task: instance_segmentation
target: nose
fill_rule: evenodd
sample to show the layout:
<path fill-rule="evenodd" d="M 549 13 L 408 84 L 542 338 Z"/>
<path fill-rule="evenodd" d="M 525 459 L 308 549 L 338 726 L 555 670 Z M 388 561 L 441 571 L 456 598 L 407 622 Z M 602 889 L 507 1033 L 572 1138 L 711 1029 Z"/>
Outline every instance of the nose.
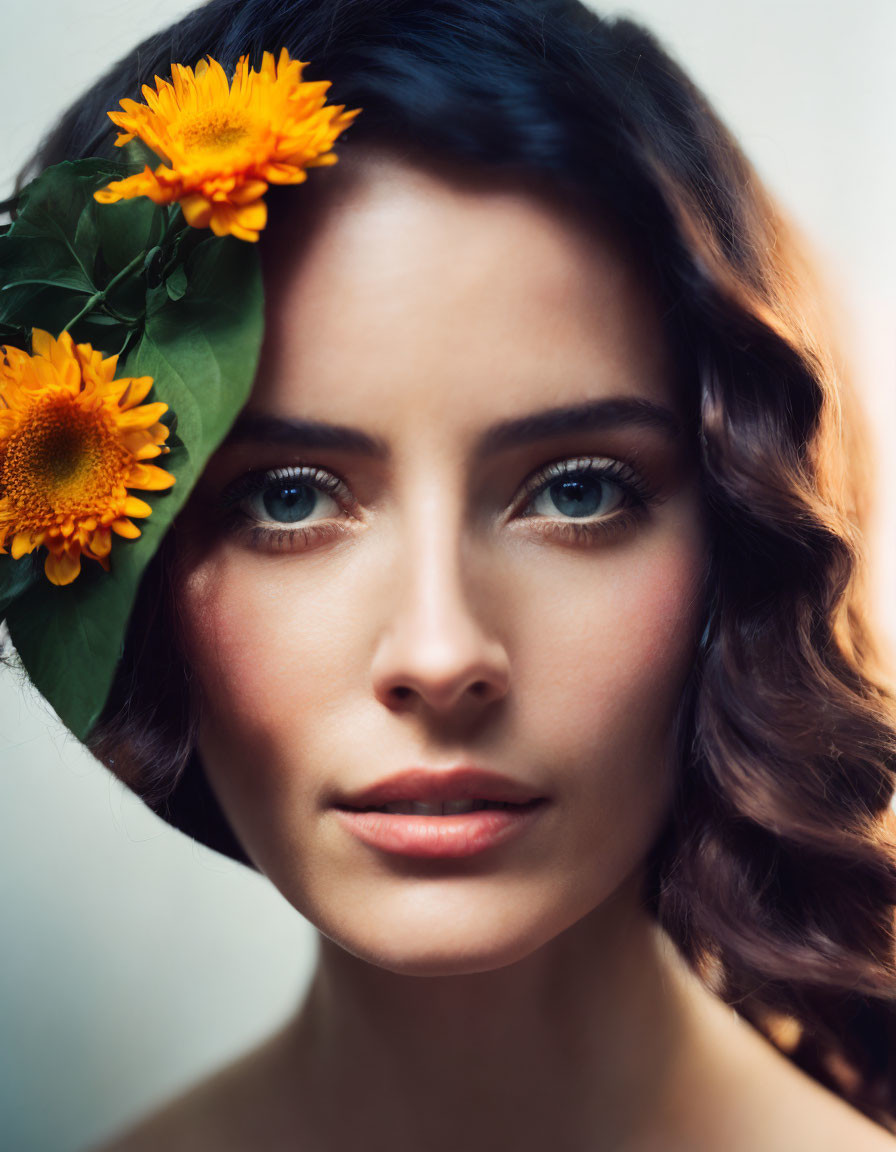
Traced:
<path fill-rule="evenodd" d="M 506 695 L 509 682 L 508 650 L 494 632 L 496 616 L 494 597 L 502 595 L 496 572 L 481 563 L 474 567 L 465 561 L 465 543 L 460 526 L 450 527 L 444 508 L 437 512 L 435 500 L 394 543 L 394 578 L 388 599 L 389 605 L 372 666 L 375 695 L 385 706 L 412 705 L 415 697 L 443 718 L 470 707 L 478 713 L 483 706 Z"/>

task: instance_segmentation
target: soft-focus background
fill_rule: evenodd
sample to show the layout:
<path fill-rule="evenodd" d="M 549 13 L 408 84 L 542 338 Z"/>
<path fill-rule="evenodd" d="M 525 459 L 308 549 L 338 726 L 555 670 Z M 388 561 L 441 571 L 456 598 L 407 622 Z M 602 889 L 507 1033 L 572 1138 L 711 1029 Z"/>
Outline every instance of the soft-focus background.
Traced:
<path fill-rule="evenodd" d="M 0 671 L 0 916 L 0 1148 L 16 1152 L 71 1152 L 86 1146 L 275 1029 L 305 988 L 315 956 L 315 933 L 264 880 L 181 837 L 149 813 L 66 734 L 49 710 L 8 671 Z M 896 147 L 893 128 L 896 88 L 891 48 L 896 40 L 896 2 L 886 0 L 754 0 L 749 4 L 719 4 L 717 0 L 631 0 L 593 6 L 638 17 L 658 33 L 732 125 L 762 175 L 809 235 L 827 271 L 868 413 L 879 463 L 875 582 L 881 629 L 891 647 L 896 640 L 896 458 Z M 63 107 L 82 92 L 109 62 L 194 6 L 181 0 L 78 0 L 33 0 L 4 6 L 0 50 L 0 199 L 11 192 L 13 174 Z"/>

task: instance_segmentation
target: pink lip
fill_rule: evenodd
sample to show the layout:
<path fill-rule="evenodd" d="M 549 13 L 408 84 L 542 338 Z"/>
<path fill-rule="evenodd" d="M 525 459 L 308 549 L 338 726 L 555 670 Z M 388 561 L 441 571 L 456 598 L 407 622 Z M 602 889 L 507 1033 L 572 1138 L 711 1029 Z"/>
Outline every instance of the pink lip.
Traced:
<path fill-rule="evenodd" d="M 545 805 L 543 801 L 536 801 L 524 807 L 507 809 L 488 809 L 459 814 L 432 816 L 363 811 L 337 807 L 334 812 L 344 826 L 366 844 L 389 853 L 428 858 L 455 858 L 468 857 L 504 842 L 530 825 Z"/>
<path fill-rule="evenodd" d="M 338 805 L 355 809 L 381 806 L 398 801 L 415 801 L 432 802 L 468 799 L 523 804 L 543 798 L 537 791 L 510 778 L 469 765 L 462 765 L 448 770 L 422 767 L 414 767 L 384 779 L 353 795 L 336 795 L 332 802 Z"/>
<path fill-rule="evenodd" d="M 428 858 L 452 858 L 467 857 L 502 843 L 527 828 L 546 804 L 547 798 L 517 780 L 468 765 L 461 765 L 451 769 L 415 767 L 396 774 L 348 796 L 339 795 L 331 799 L 335 814 L 345 827 L 365 843 L 386 852 Z M 372 810 L 392 803 L 413 801 L 433 803 L 455 800 L 482 800 L 516 805 L 506 809 L 489 809 L 443 815 L 415 815 Z"/>

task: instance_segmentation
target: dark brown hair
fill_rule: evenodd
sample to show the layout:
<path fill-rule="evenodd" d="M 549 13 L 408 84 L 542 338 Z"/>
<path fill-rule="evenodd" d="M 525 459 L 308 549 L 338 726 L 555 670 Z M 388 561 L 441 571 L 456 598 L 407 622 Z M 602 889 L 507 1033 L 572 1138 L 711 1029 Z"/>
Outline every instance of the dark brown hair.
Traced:
<path fill-rule="evenodd" d="M 668 824 L 650 856 L 648 901 L 657 918 L 704 981 L 804 1070 L 896 1133 L 896 1075 L 890 1057 L 894 1044 L 896 853 L 890 818 L 896 760 L 896 709 L 869 630 L 862 538 L 869 487 L 860 417 L 800 242 L 708 102 L 648 32 L 628 20 L 605 20 L 574 0 L 333 0 L 214 0 L 127 56 L 67 113 L 33 162 L 33 169 L 87 154 L 112 155 L 115 132 L 104 114 L 176 61 L 192 63 L 207 52 L 231 69 L 240 53 L 286 48 L 309 64 L 304 78 L 332 81 L 328 99 L 364 111 L 339 143 L 346 156 L 357 139 L 530 181 L 537 178 L 613 221 L 649 269 L 662 296 L 666 325 L 690 407 L 711 539 L 706 628 L 677 717 L 677 789 Z M 194 751 L 198 693 L 177 647 L 177 603 L 170 593 L 178 539 L 176 523 L 145 575 L 112 694 L 89 744 L 92 751 L 167 819 L 220 850 L 248 863 L 215 802 Z"/>

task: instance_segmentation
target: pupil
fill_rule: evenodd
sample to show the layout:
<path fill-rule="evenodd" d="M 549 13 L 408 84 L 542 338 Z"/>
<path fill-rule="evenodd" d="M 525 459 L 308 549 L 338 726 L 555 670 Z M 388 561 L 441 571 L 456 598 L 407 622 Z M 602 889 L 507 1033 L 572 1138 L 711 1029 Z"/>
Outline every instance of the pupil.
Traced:
<path fill-rule="evenodd" d="M 568 515 L 579 516 L 587 516 L 593 514 L 600 505 L 600 481 L 576 481 L 568 480 L 551 485 L 550 489 L 553 501 L 558 510 Z"/>
<path fill-rule="evenodd" d="M 295 485 L 269 489 L 263 494 L 263 502 L 266 512 L 274 519 L 283 522 L 294 522 L 303 518 L 312 510 L 314 502 L 314 492 L 308 485 Z"/>

